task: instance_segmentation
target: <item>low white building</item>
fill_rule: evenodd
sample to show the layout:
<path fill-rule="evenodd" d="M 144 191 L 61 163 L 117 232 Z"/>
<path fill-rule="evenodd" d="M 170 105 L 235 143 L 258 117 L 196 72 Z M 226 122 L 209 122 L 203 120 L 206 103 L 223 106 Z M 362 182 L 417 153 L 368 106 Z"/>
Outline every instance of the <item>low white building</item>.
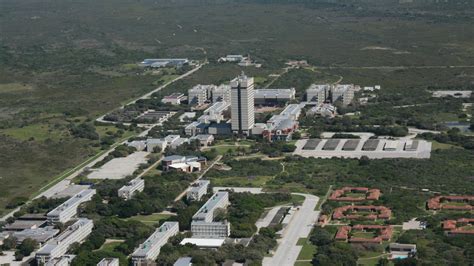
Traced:
<path fill-rule="evenodd" d="M 145 186 L 145 181 L 142 179 L 137 177 L 129 182 L 128 184 L 122 187 L 118 190 L 118 196 L 123 199 L 128 200 L 132 198 L 135 193 L 143 191 Z"/>
<path fill-rule="evenodd" d="M 39 265 L 46 263 L 52 259 L 61 257 L 65 254 L 73 243 L 79 243 L 86 239 L 92 231 L 94 225 L 92 220 L 81 218 L 63 232 L 57 237 L 51 240 L 40 249 L 36 254 L 36 260 Z"/>
<path fill-rule="evenodd" d="M 209 180 L 200 180 L 195 183 L 191 185 L 187 192 L 187 200 L 190 201 L 199 201 L 202 197 L 203 195 L 207 194 L 208 189 L 210 182 Z"/>
<path fill-rule="evenodd" d="M 174 236 L 179 233 L 179 222 L 165 222 L 143 243 L 135 250 L 131 256 L 133 265 L 141 265 L 150 261 L 154 261 L 158 256 L 160 252 L 161 247 L 167 243 L 170 237 Z"/>
<path fill-rule="evenodd" d="M 53 222 L 66 223 L 77 214 L 77 209 L 80 204 L 91 200 L 96 193 L 96 189 L 85 189 L 80 192 L 69 199 L 51 211 L 47 214 L 47 218 L 49 222 Z"/>
<path fill-rule="evenodd" d="M 184 94 L 180 93 L 172 93 L 171 95 L 165 96 L 162 98 L 161 102 L 165 104 L 180 105 L 185 99 L 186 101 L 186 97 Z"/>
<path fill-rule="evenodd" d="M 57 258 L 55 258 L 49 261 L 44 265 L 46 266 L 67 266 L 71 265 L 72 261 L 72 260 L 77 256 L 68 254 Z"/>

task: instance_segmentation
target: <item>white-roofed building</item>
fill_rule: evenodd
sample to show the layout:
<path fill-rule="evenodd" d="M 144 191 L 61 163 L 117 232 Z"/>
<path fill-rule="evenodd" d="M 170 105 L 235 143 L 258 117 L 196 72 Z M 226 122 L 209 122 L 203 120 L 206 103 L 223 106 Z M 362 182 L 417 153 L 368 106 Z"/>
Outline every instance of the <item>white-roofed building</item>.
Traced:
<path fill-rule="evenodd" d="M 222 84 L 217 87 L 215 87 L 212 91 L 212 102 L 224 101 L 230 103 L 231 103 L 231 87 L 230 85 Z"/>
<path fill-rule="evenodd" d="M 224 244 L 225 240 L 225 238 L 213 238 L 215 239 L 209 238 L 196 238 L 192 237 L 194 238 L 184 238 L 180 243 L 180 245 L 184 245 L 189 244 L 195 245 L 201 248 L 218 248 Z"/>
<path fill-rule="evenodd" d="M 123 199 L 128 200 L 132 198 L 135 193 L 143 191 L 145 186 L 145 181 L 138 177 L 129 182 L 128 184 L 122 187 L 118 190 L 118 196 Z"/>
<path fill-rule="evenodd" d="M 229 204 L 229 197 L 228 192 L 220 191 L 214 194 L 196 213 L 192 218 L 191 227 L 191 231 L 193 235 L 193 238 L 224 238 L 230 236 L 230 223 L 226 221 L 214 221 L 214 212 L 218 209 L 225 209 Z"/>
<path fill-rule="evenodd" d="M 319 85 L 317 84 L 311 84 L 309 88 L 306 91 L 307 102 L 314 102 L 318 105 L 324 103 L 328 97 L 331 86 L 328 84 Z"/>
<path fill-rule="evenodd" d="M 166 149 L 167 145 L 167 143 L 165 140 L 161 139 L 147 139 L 146 144 L 147 153 L 148 152 L 153 152 L 155 151 L 162 152 Z"/>
<path fill-rule="evenodd" d="M 36 254 L 36 259 L 38 264 L 44 264 L 52 259 L 61 257 L 65 254 L 73 243 L 79 243 L 86 239 L 92 231 L 93 227 L 93 221 L 88 219 L 81 218 L 63 232 L 57 237 L 51 240 L 40 249 Z"/>
<path fill-rule="evenodd" d="M 216 85 L 204 85 L 198 84 L 188 90 L 188 103 L 191 104 L 203 105 L 204 104 L 210 99 L 212 90 L 216 88 Z"/>
<path fill-rule="evenodd" d="M 179 226 L 178 222 L 165 222 L 143 243 L 135 250 L 131 256 L 134 265 L 142 265 L 142 263 L 146 263 L 149 261 L 154 261 L 158 256 L 160 252 L 161 247 L 167 243 L 170 237 L 174 236 L 179 233 Z"/>
<path fill-rule="evenodd" d="M 187 200 L 190 201 L 198 201 L 207 193 L 210 182 L 209 180 L 200 180 L 191 185 L 187 192 Z"/>
<path fill-rule="evenodd" d="M 46 266 L 67 266 L 71 265 L 72 261 L 72 260 L 77 256 L 68 254 L 57 258 L 55 258 L 49 261 L 44 265 Z"/>
<path fill-rule="evenodd" d="M 254 98 L 254 102 L 256 105 L 263 104 L 261 105 L 272 104 L 279 104 L 287 102 L 295 99 L 295 95 L 296 93 L 295 88 L 290 88 L 288 89 L 256 89 L 255 91 Z"/>
<path fill-rule="evenodd" d="M 58 222 L 63 223 L 67 222 L 77 214 L 77 209 L 80 204 L 91 200 L 96 193 L 96 189 L 85 189 L 80 192 L 69 199 L 51 211 L 47 214 L 47 218 L 49 222 Z"/>

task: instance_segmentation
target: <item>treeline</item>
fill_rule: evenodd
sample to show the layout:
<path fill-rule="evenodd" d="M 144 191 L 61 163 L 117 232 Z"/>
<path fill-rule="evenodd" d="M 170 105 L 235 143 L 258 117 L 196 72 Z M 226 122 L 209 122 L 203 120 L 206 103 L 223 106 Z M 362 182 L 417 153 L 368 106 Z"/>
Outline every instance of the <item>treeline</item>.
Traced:
<path fill-rule="evenodd" d="M 443 143 L 457 145 L 464 147 L 466 149 L 474 150 L 474 136 L 471 136 L 462 134 L 458 128 L 454 128 L 452 129 L 451 129 L 445 133 L 444 132 L 439 134 L 427 133 L 423 133 L 418 135 L 418 137 L 428 140 L 434 140 L 438 142 Z"/>

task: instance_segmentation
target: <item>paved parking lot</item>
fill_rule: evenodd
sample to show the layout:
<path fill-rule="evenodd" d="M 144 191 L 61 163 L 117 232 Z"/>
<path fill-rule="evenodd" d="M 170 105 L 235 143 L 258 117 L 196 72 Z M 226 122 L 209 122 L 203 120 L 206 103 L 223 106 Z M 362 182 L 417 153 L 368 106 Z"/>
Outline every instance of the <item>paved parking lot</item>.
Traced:
<path fill-rule="evenodd" d="M 101 168 L 92 170 L 92 172 L 88 176 L 89 179 L 121 179 L 127 176 L 132 174 L 137 168 L 138 170 L 139 165 L 147 162 L 147 158 L 148 152 L 136 152 L 126 157 L 113 159 L 102 166 Z"/>
<path fill-rule="evenodd" d="M 297 147 L 293 154 L 304 157 L 327 158 L 337 157 L 344 158 L 358 158 L 365 156 L 372 159 L 391 158 L 430 158 L 431 150 L 431 143 L 424 140 L 415 140 L 419 143 L 416 148 L 407 150 L 406 147 L 407 142 L 412 141 L 408 139 L 393 140 L 383 139 L 378 139 L 378 142 L 370 140 L 373 145 L 364 145 L 369 140 L 362 137 L 356 145 L 345 145 L 347 142 L 356 140 L 354 139 L 338 139 L 337 145 L 326 145 L 329 139 L 320 139 L 320 141 L 310 140 L 305 139 L 297 141 L 296 146 Z M 305 146 L 309 140 L 310 141 L 309 145 Z M 318 145 L 310 145 L 316 143 Z M 345 148 L 351 148 L 349 150 Z M 350 147 L 355 146 L 355 148 Z"/>

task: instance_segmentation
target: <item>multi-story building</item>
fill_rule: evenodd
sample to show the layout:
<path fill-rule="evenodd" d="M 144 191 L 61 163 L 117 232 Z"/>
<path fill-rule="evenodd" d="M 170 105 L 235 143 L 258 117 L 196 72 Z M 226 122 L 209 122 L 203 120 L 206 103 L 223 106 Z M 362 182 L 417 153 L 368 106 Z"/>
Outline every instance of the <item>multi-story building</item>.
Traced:
<path fill-rule="evenodd" d="M 119 259 L 117 258 L 105 258 L 101 260 L 97 265 L 98 266 L 119 266 Z"/>
<path fill-rule="evenodd" d="M 32 239 L 42 244 L 48 241 L 58 234 L 60 231 L 52 226 L 48 226 L 44 227 L 31 229 L 26 229 L 22 231 L 13 233 L 13 237 L 17 240 L 17 244 L 21 244 L 26 238 Z"/>
<path fill-rule="evenodd" d="M 254 101 L 256 105 L 260 105 L 258 104 L 264 105 L 281 104 L 295 99 L 295 95 L 296 93 L 295 88 L 290 88 L 288 89 L 257 89 L 255 90 Z"/>
<path fill-rule="evenodd" d="M 187 192 L 187 200 L 190 201 L 195 200 L 193 201 L 198 201 L 201 199 L 203 195 L 207 194 L 208 189 L 210 182 L 209 180 L 200 180 L 195 183 L 191 185 L 191 186 Z"/>
<path fill-rule="evenodd" d="M 158 256 L 160 252 L 161 247 L 167 243 L 170 237 L 174 236 L 179 233 L 179 222 L 165 222 L 143 243 L 131 254 L 133 265 L 140 265 L 149 261 L 154 261 Z"/>
<path fill-rule="evenodd" d="M 190 104 L 194 104 L 201 105 L 208 101 L 211 95 L 212 90 L 213 90 L 217 87 L 214 85 L 203 85 L 199 84 L 195 86 L 188 90 L 188 103 Z"/>
<path fill-rule="evenodd" d="M 62 233 L 57 237 L 51 240 L 40 249 L 36 254 L 36 259 L 39 265 L 46 263 L 52 259 L 61 257 L 67 252 L 71 244 L 82 241 L 87 238 L 92 231 L 93 227 L 93 221 L 88 219 L 81 218 L 72 225 L 70 226 Z"/>
<path fill-rule="evenodd" d="M 189 60 L 186 58 L 164 58 L 162 59 L 143 59 L 145 60 L 140 63 L 141 66 L 146 67 L 156 68 L 167 67 L 181 67 L 184 65 L 189 64 Z"/>
<path fill-rule="evenodd" d="M 254 103 L 254 78 L 245 76 L 243 73 L 240 76 L 231 81 L 231 117 L 232 131 L 241 134 L 250 134 L 255 122 Z"/>
<path fill-rule="evenodd" d="M 217 209 L 225 209 L 229 204 L 229 197 L 228 192 L 219 191 L 214 194 L 196 213 L 192 218 L 191 227 L 191 231 L 193 235 L 193 238 L 224 238 L 230 236 L 230 224 L 226 221 L 214 221 L 214 214 Z"/>
<path fill-rule="evenodd" d="M 84 202 L 90 201 L 96 193 L 96 189 L 85 189 L 80 192 L 69 199 L 51 211 L 47 214 L 47 218 L 49 222 L 57 222 L 64 223 L 69 221 L 73 217 L 77 214 L 77 209 L 80 204 Z"/>
<path fill-rule="evenodd" d="M 123 199 L 127 200 L 131 199 L 136 192 L 142 192 L 144 189 L 145 185 L 145 181 L 138 177 L 129 182 L 128 184 L 122 187 L 118 190 L 118 196 Z"/>
<path fill-rule="evenodd" d="M 165 104 L 170 103 L 168 104 L 176 105 L 180 105 L 186 98 L 186 96 L 182 93 L 172 93 L 172 94 L 165 96 L 162 98 L 161 102 Z"/>
<path fill-rule="evenodd" d="M 197 221 L 193 221 L 191 224 L 191 230 L 193 238 L 224 238 L 229 236 L 230 234 L 230 223 L 226 221 L 210 222 Z"/>
<path fill-rule="evenodd" d="M 326 84 L 318 85 L 313 83 L 306 91 L 307 101 L 314 104 L 319 105 L 327 102 L 334 103 L 337 101 L 341 101 L 344 106 L 349 105 L 352 101 L 354 97 L 354 93 L 355 89 L 353 84 L 340 85 L 338 84 L 334 85 Z"/>
<path fill-rule="evenodd" d="M 212 93 L 212 102 L 224 101 L 230 103 L 231 103 L 231 87 L 230 85 L 222 84 L 217 87 L 214 88 L 211 93 Z"/>
<path fill-rule="evenodd" d="M 331 89 L 331 102 L 334 103 L 339 100 L 343 102 L 341 103 L 346 106 L 347 105 L 349 105 L 352 101 L 354 97 L 354 85 L 352 84 L 347 84 L 345 85 L 334 85 Z"/>
<path fill-rule="evenodd" d="M 256 127 L 255 134 L 262 134 L 262 136 L 270 141 L 275 141 L 282 140 L 286 141 L 291 140 L 292 135 L 298 127 L 298 119 L 305 104 L 291 104 L 286 107 L 280 114 L 272 116 L 267 122 L 266 124 L 258 124 Z"/>
<path fill-rule="evenodd" d="M 310 102 L 314 102 L 318 105 L 323 104 L 326 100 L 329 94 L 330 88 L 331 87 L 329 84 L 319 85 L 315 84 L 311 84 L 311 85 L 306 91 L 307 101 Z"/>
<path fill-rule="evenodd" d="M 223 101 L 219 101 L 214 103 L 202 113 L 204 114 L 198 118 L 198 122 L 208 124 L 212 122 L 220 123 L 224 118 L 224 112 L 228 110 L 230 106 L 230 102 Z"/>

